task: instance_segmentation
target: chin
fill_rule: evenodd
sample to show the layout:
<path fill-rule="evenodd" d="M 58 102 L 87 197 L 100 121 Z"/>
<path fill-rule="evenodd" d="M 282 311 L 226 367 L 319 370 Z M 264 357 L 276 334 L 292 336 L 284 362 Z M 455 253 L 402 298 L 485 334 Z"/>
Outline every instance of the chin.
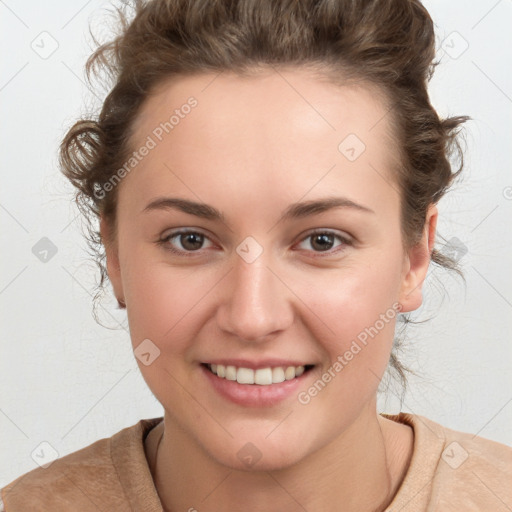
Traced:
<path fill-rule="evenodd" d="M 273 442 L 263 438 L 254 438 L 251 440 L 247 438 L 243 440 L 232 439 L 227 443 L 221 444 L 217 444 L 211 449 L 205 446 L 209 454 L 216 462 L 233 470 L 249 472 L 273 471 L 286 469 L 298 463 L 307 455 L 303 449 L 298 452 L 297 447 L 302 445 L 292 439 L 288 439 L 285 445 L 281 440 L 277 439 Z"/>
<path fill-rule="evenodd" d="M 248 456 L 245 456 L 243 460 L 239 460 L 237 456 L 234 457 L 230 454 L 223 454 L 222 458 L 217 460 L 217 462 L 233 470 L 253 473 L 284 470 L 293 466 L 301 460 L 301 456 L 296 454 L 292 457 L 277 455 L 272 455 L 269 453 L 261 453 L 261 456 L 257 456 L 252 461 L 246 460 Z"/>

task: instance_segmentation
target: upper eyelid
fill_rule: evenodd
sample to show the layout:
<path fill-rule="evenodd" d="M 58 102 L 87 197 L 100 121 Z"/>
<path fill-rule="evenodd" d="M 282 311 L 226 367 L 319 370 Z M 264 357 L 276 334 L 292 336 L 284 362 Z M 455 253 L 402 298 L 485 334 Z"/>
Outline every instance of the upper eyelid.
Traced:
<path fill-rule="evenodd" d="M 164 232 L 165 234 L 160 237 L 161 241 L 167 240 L 181 234 L 198 234 L 202 235 L 212 241 L 212 237 L 199 228 L 176 228 L 168 232 Z"/>
<path fill-rule="evenodd" d="M 317 234 L 321 234 L 325 233 L 333 235 L 345 240 L 350 241 L 354 238 L 343 232 L 341 233 L 334 229 L 330 228 L 313 228 L 313 229 L 306 231 L 306 233 L 302 235 L 301 241 L 310 236 Z"/>

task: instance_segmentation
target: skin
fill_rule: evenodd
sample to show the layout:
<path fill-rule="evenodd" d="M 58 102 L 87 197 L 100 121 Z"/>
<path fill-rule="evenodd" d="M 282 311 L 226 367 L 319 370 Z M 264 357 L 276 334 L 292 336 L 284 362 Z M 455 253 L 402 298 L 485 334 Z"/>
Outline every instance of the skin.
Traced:
<path fill-rule="evenodd" d="M 396 320 L 391 321 L 305 406 L 294 395 L 276 405 L 256 408 L 233 404 L 214 391 L 199 364 L 219 357 L 257 359 L 276 357 L 315 364 L 299 391 L 307 390 L 350 346 L 357 335 L 398 302 L 404 313 L 418 308 L 434 242 L 437 208 L 431 204 L 420 243 L 404 250 L 400 230 L 400 196 L 392 175 L 397 153 L 384 97 L 368 86 L 335 86 L 302 67 L 242 77 L 229 73 L 188 76 L 160 84 L 138 114 L 131 141 L 134 149 L 192 95 L 199 103 L 118 185 L 117 231 L 103 218 L 100 229 L 107 246 L 107 267 L 116 297 L 126 304 L 133 347 L 150 338 L 161 353 L 148 367 L 136 359 L 146 383 L 165 409 L 163 438 L 155 458 L 156 433 L 150 436 L 149 459 L 156 464 L 153 480 L 166 510 L 302 510 L 343 511 L 383 510 L 395 494 L 409 466 L 413 443 L 412 428 L 381 417 L 376 410 L 377 387 L 388 363 Z M 299 219 L 277 222 L 289 204 L 340 195 L 374 211 L 370 213 L 351 208 L 337 208 Z M 167 195 L 210 204 L 225 214 L 225 222 L 207 220 L 174 209 L 143 211 L 151 201 Z M 366 144 L 366 150 L 352 163 L 338 149 L 339 143 L 352 132 Z M 206 236 L 196 252 L 180 237 L 157 243 L 175 228 L 188 228 Z M 254 262 L 248 264 L 235 250 L 250 235 L 264 250 Z M 312 229 L 327 229 L 352 241 L 347 245 L 334 236 L 325 252 L 309 235 Z M 262 455 L 249 469 L 236 454 L 250 441 Z M 168 246 L 189 253 L 191 257 L 170 253 Z"/>

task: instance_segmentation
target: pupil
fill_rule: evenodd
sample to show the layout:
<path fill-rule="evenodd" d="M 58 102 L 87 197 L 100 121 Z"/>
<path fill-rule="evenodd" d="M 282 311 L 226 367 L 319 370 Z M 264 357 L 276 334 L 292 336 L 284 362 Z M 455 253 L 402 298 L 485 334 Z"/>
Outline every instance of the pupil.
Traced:
<path fill-rule="evenodd" d="M 319 234 L 321 235 L 316 235 L 314 236 L 314 240 L 315 242 L 320 240 L 320 250 L 327 250 L 332 247 L 326 247 L 332 245 L 332 240 L 331 242 L 332 235 L 326 234 Z"/>
<path fill-rule="evenodd" d="M 199 249 L 202 243 L 202 241 L 203 235 L 191 233 L 181 235 L 181 241 L 184 248 L 192 250 Z M 187 244 L 191 241 L 191 246 Z"/>

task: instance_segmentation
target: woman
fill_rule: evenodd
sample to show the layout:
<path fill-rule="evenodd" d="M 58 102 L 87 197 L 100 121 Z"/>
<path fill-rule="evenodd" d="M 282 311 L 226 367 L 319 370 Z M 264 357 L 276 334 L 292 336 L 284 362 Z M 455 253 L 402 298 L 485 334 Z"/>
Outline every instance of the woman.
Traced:
<path fill-rule="evenodd" d="M 140 3 L 119 37 L 98 49 L 88 67 L 104 63 L 116 81 L 97 120 L 83 119 L 73 126 L 62 143 L 61 156 L 64 173 L 78 189 L 78 203 L 92 224 L 91 242 L 98 252 L 103 279 L 108 276 L 120 306 L 126 308 L 134 353 L 145 381 L 165 409 L 165 417 L 146 420 L 18 478 L 1 491 L 5 510 L 160 510 L 179 511 L 272 510 L 345 511 L 501 510 L 511 506 L 512 449 L 504 445 L 442 426 L 420 415 L 376 413 L 377 389 L 388 363 L 401 375 L 405 374 L 392 346 L 397 316 L 420 308 L 423 284 L 430 262 L 457 270 L 454 262 L 434 248 L 438 202 L 461 169 L 453 171 L 447 159 L 463 117 L 440 120 L 426 93 L 434 56 L 433 22 L 419 1 L 395 0 L 289 2 L 282 0 L 208 1 L 175 0 Z"/>

